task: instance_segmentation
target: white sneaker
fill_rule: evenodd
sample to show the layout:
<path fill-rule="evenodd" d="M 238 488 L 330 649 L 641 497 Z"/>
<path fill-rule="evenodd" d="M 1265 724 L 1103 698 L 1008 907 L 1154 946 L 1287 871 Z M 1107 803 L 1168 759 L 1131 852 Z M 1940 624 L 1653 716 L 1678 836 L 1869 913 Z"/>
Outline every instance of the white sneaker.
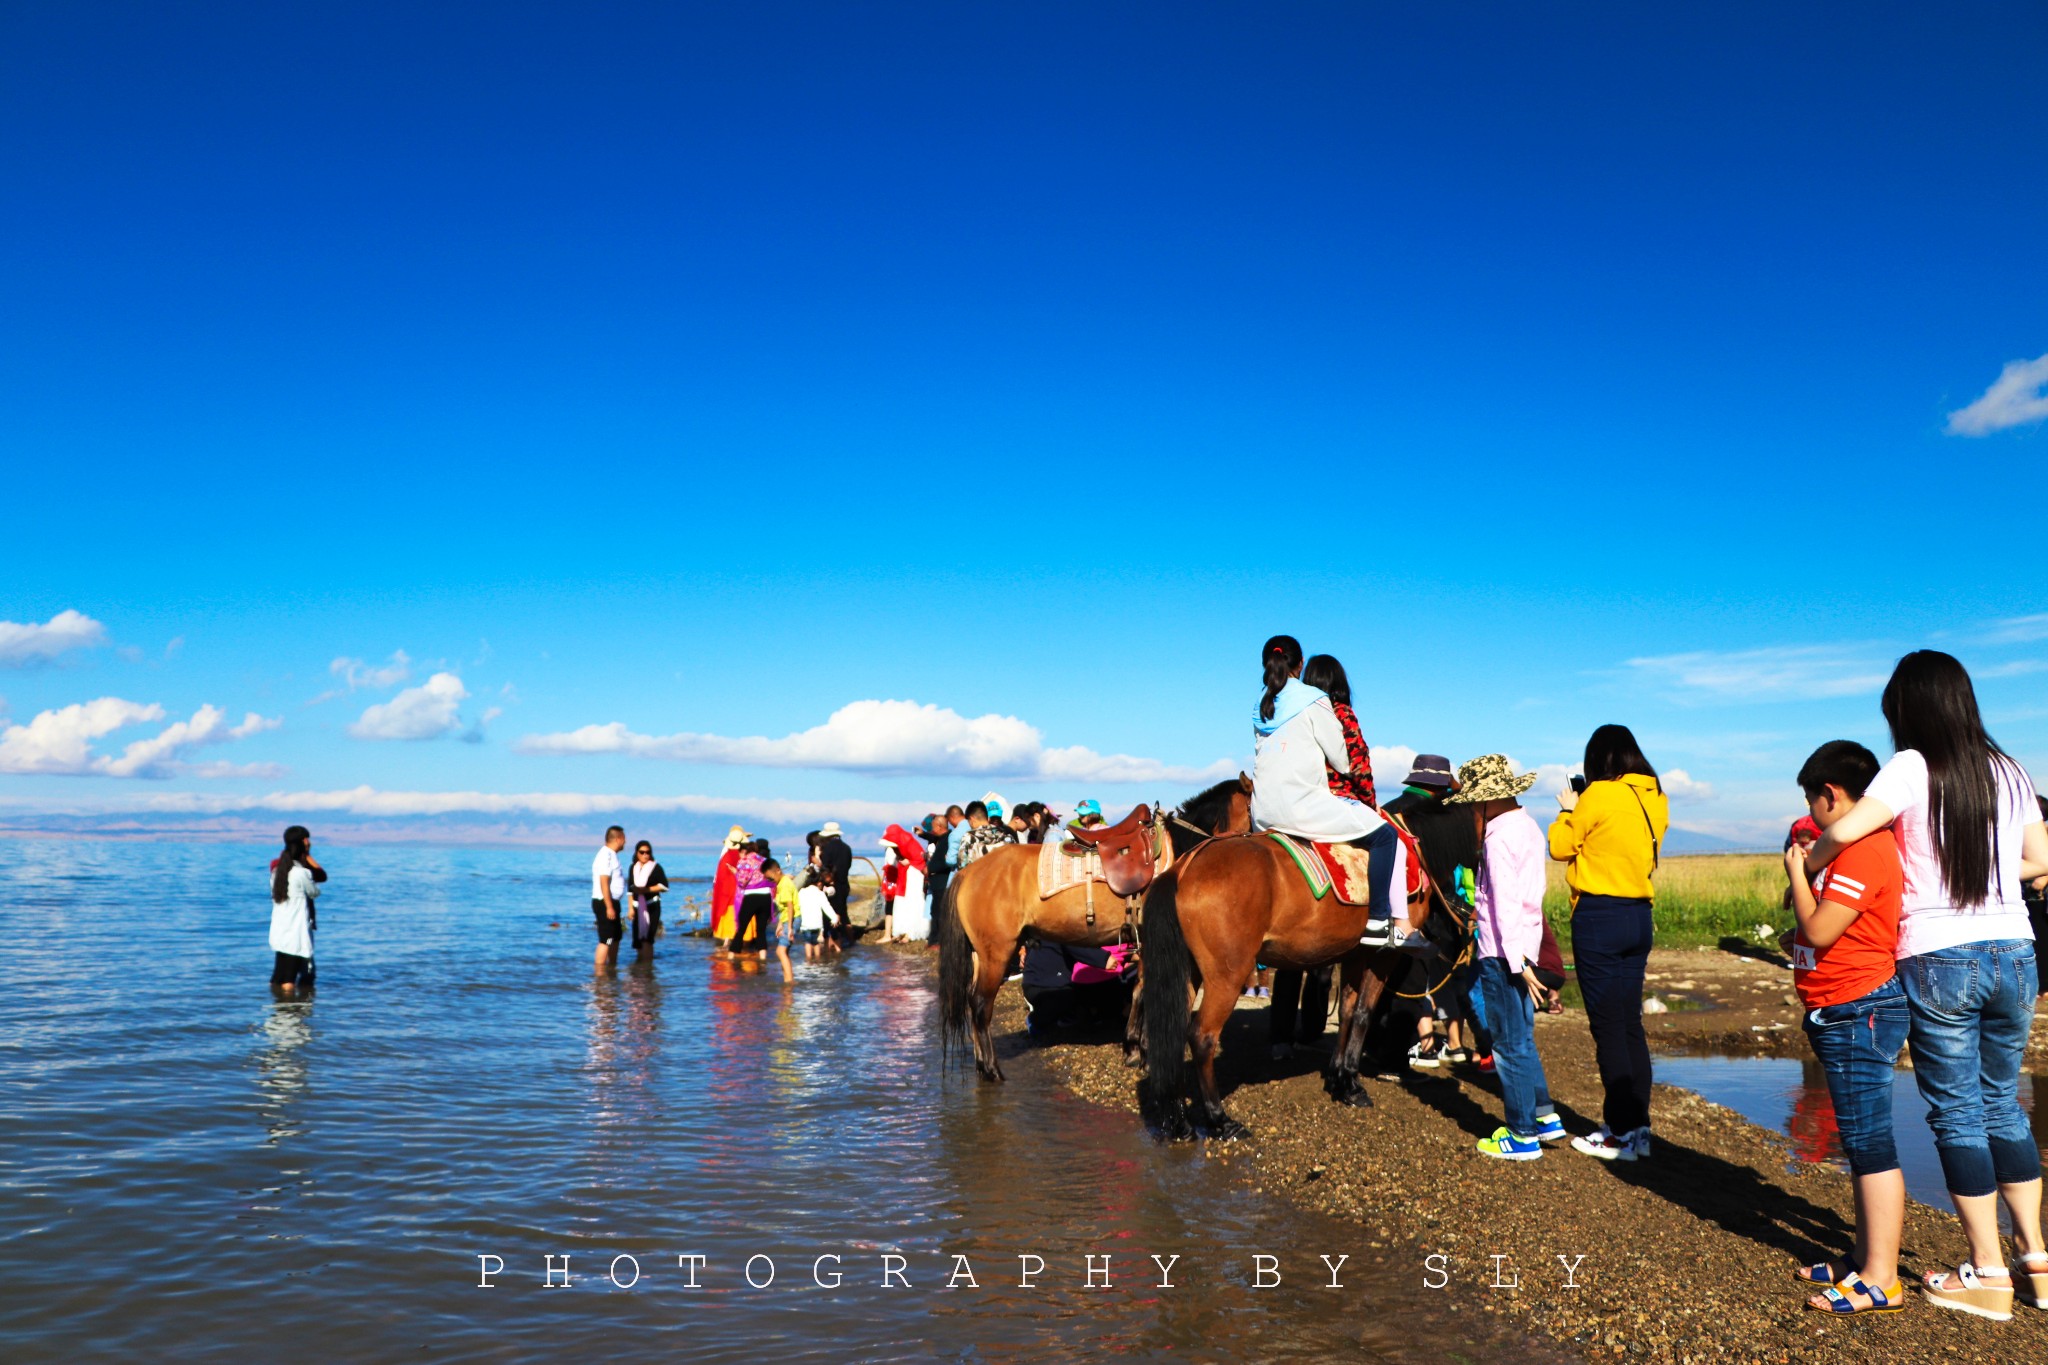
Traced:
<path fill-rule="evenodd" d="M 1386 947 L 1395 938 L 1391 919 L 1369 919 L 1359 941 L 1362 947 Z"/>
<path fill-rule="evenodd" d="M 1571 1145 L 1577 1151 L 1604 1161 L 1632 1161 L 1638 1159 L 1634 1133 L 1616 1137 L 1604 1123 L 1594 1134 L 1571 1138 Z M 1647 1136 L 1642 1145 L 1647 1151 Z"/>

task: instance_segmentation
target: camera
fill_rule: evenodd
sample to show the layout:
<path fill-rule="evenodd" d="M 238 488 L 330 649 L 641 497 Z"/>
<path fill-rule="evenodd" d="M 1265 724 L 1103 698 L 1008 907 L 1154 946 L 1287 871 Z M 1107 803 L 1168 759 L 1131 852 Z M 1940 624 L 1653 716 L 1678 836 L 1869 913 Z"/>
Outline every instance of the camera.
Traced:
<path fill-rule="evenodd" d="M 1570 777 L 1569 782 L 1571 789 L 1578 794 L 1583 794 L 1587 786 L 1587 780 L 1581 773 Z"/>

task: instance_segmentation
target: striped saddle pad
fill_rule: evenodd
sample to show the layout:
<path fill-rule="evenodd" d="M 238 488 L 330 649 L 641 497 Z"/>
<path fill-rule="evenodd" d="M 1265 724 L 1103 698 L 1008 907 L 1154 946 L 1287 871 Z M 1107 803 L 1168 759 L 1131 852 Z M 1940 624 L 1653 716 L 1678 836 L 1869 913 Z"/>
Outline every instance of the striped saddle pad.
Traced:
<path fill-rule="evenodd" d="M 1038 872 L 1040 898 L 1046 899 L 1087 882 L 1100 882 L 1104 880 L 1100 855 L 1091 850 L 1079 853 L 1070 853 L 1064 840 L 1049 838 L 1041 847 Z"/>
<path fill-rule="evenodd" d="M 1277 830 L 1267 830 L 1266 835 L 1282 847 L 1302 874 L 1313 896 L 1319 900 L 1334 892 L 1340 903 L 1356 906 L 1370 903 L 1367 871 L 1368 857 L 1364 850 L 1347 844 L 1334 845 L 1307 841 Z"/>

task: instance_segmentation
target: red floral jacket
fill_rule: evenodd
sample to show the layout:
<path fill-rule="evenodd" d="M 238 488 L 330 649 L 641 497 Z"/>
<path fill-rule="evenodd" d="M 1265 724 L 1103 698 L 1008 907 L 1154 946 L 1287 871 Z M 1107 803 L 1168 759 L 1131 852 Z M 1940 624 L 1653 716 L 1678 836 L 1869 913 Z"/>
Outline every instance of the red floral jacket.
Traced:
<path fill-rule="evenodd" d="M 1377 803 L 1369 750 L 1352 707 L 1345 703 L 1333 703 L 1333 708 L 1341 724 L 1351 767 L 1350 773 L 1340 773 L 1327 768 L 1328 785 L 1333 794 L 1360 801 L 1377 810 Z"/>

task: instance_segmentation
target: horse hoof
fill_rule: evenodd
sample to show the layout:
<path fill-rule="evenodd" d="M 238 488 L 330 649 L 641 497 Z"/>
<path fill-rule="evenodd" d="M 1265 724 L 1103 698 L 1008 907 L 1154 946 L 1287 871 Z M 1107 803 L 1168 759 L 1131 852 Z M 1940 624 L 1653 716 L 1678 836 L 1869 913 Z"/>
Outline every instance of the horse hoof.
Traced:
<path fill-rule="evenodd" d="M 1374 1103 L 1369 1093 L 1361 1086 L 1344 1095 L 1337 1096 L 1338 1102 L 1349 1107 L 1358 1108 L 1368 1108 L 1373 1107 Z"/>
<path fill-rule="evenodd" d="M 1250 1136 L 1250 1129 L 1242 1123 L 1223 1115 L 1208 1125 L 1208 1135 L 1211 1140 L 1222 1142 L 1236 1141 Z"/>
<path fill-rule="evenodd" d="M 1127 1069 L 1138 1071 L 1145 1071 L 1147 1063 L 1143 1053 L 1134 1051 L 1124 1054 L 1123 1064 Z"/>

